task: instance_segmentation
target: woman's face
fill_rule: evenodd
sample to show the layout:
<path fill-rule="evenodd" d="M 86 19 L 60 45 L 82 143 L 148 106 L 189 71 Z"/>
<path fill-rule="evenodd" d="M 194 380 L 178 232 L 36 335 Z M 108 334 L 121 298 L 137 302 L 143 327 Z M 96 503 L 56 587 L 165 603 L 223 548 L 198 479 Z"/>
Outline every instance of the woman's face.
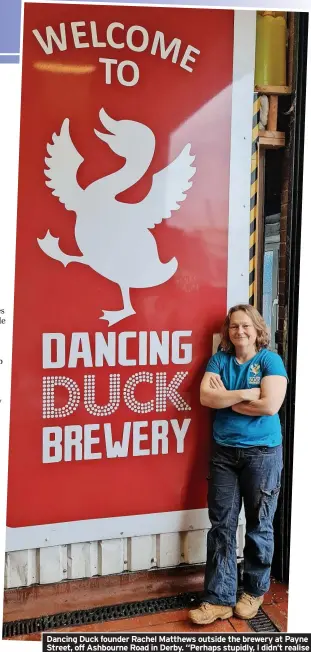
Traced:
<path fill-rule="evenodd" d="M 251 318 L 243 311 L 235 311 L 231 316 L 229 326 L 229 337 L 231 342 L 235 347 L 242 348 L 249 348 L 253 347 L 255 348 L 257 336 L 257 332 L 254 326 Z"/>

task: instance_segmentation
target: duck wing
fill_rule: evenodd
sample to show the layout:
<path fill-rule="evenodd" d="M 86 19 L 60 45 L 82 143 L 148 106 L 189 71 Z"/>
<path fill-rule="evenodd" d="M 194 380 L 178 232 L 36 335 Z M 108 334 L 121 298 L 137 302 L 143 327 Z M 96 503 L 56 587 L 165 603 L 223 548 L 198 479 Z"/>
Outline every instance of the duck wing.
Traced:
<path fill-rule="evenodd" d="M 195 157 L 190 154 L 191 145 L 187 144 L 179 155 L 165 168 L 153 175 L 152 185 L 148 195 L 139 205 L 139 211 L 148 229 L 152 228 L 163 220 L 171 217 L 172 211 L 180 209 L 180 203 L 186 199 L 187 191 L 191 188 L 192 184 L 190 180 L 196 172 L 196 168 L 192 166 Z"/>
<path fill-rule="evenodd" d="M 60 202 L 64 204 L 67 210 L 76 210 L 79 204 L 79 200 L 83 192 L 77 181 L 77 171 L 84 159 L 79 153 L 73 143 L 70 135 L 69 126 L 69 119 L 67 118 L 63 121 L 59 135 L 53 133 L 52 138 L 53 144 L 47 143 L 47 151 L 50 156 L 44 159 L 48 169 L 44 170 L 45 175 L 50 181 L 46 181 L 46 185 L 53 190 L 52 194 L 59 198 Z"/>

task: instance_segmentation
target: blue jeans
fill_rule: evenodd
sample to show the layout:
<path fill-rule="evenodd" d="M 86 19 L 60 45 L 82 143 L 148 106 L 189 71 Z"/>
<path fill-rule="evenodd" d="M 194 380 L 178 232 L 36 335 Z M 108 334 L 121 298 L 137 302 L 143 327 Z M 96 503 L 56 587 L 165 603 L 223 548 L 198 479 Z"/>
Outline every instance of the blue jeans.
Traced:
<path fill-rule="evenodd" d="M 282 446 L 237 448 L 221 446 L 214 441 L 209 480 L 208 501 L 209 515 L 211 526 L 207 538 L 207 558 L 203 600 L 212 604 L 234 606 L 236 602 L 237 584 L 236 534 L 243 497 L 246 520 L 246 534 L 244 552 L 244 591 L 251 595 L 261 597 L 270 587 L 270 572 L 274 549 L 274 539 L 273 522 L 281 483 L 282 461 Z"/>

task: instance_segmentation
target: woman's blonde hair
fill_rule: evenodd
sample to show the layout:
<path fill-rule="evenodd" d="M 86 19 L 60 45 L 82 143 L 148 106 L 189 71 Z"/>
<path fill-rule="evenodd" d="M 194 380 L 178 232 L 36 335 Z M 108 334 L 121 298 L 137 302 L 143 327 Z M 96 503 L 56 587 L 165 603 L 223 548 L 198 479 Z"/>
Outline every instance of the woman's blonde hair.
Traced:
<path fill-rule="evenodd" d="M 230 308 L 221 330 L 221 341 L 220 346 L 223 351 L 234 354 L 235 348 L 230 340 L 229 333 L 229 327 L 232 314 L 238 311 L 243 311 L 250 317 L 257 332 L 256 345 L 257 350 L 269 347 L 270 341 L 270 335 L 268 327 L 258 310 L 251 305 L 245 304 L 240 304 Z"/>

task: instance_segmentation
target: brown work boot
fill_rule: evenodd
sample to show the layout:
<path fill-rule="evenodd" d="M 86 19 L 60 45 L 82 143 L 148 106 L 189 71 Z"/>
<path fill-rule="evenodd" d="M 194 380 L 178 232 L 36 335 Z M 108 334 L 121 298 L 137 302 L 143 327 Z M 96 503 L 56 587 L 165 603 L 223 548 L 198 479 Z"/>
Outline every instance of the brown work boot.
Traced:
<path fill-rule="evenodd" d="M 236 605 L 234 609 L 234 614 L 240 618 L 247 620 L 255 617 L 264 599 L 264 596 L 255 597 L 250 595 L 246 593 L 243 593 Z"/>
<path fill-rule="evenodd" d="M 193 609 L 189 611 L 189 617 L 192 622 L 199 625 L 205 625 L 210 624 L 216 620 L 219 619 L 223 620 L 232 617 L 233 611 L 230 606 L 216 605 L 203 602 L 199 608 Z"/>

